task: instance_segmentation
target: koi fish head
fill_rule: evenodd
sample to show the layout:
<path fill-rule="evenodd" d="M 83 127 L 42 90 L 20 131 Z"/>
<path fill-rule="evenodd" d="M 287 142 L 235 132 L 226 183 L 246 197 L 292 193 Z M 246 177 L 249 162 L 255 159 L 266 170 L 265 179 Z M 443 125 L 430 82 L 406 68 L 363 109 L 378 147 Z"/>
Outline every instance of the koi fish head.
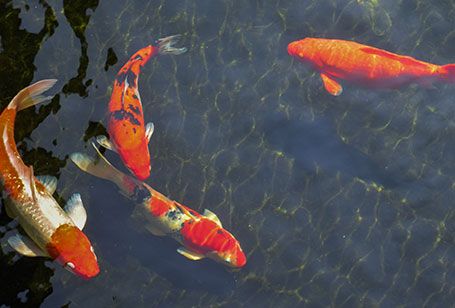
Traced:
<path fill-rule="evenodd" d="M 312 40 L 309 38 L 305 38 L 305 39 L 289 43 L 287 48 L 288 52 L 288 54 L 292 56 L 297 58 L 302 61 L 309 60 L 312 53 L 310 41 Z"/>
<path fill-rule="evenodd" d="M 47 247 L 49 255 L 60 263 L 68 270 L 83 278 L 88 279 L 96 276 L 99 272 L 98 262 L 95 254 L 90 242 L 84 233 L 76 227 L 66 224 L 59 227 L 54 233 L 51 238 L 51 240 Z"/>
<path fill-rule="evenodd" d="M 238 268 L 243 267 L 246 263 L 246 257 L 238 241 L 231 233 L 226 230 L 222 228 L 217 228 L 215 232 L 210 232 L 213 236 L 211 242 L 214 249 L 207 253 L 206 256 L 216 261 L 224 264 L 231 267 Z M 208 244 L 210 247 L 210 243 L 205 243 Z"/>
<path fill-rule="evenodd" d="M 228 245 L 228 249 L 225 249 L 221 251 L 213 251 L 208 253 L 207 256 L 216 261 L 224 264 L 231 267 L 238 268 L 245 266 L 246 262 L 247 262 L 246 257 L 239 243 L 233 236 Z"/>
<path fill-rule="evenodd" d="M 144 152 L 146 153 L 135 153 L 124 160 L 126 167 L 134 174 L 136 178 L 142 181 L 146 180 L 150 175 L 151 168 L 150 161 L 150 156 L 148 151 Z"/>

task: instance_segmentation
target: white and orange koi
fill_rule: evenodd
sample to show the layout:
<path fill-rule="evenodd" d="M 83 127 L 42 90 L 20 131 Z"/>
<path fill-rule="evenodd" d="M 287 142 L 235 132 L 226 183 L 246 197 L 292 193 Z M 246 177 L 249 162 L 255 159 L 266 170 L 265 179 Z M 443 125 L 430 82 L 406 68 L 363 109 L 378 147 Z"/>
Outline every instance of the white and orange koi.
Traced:
<path fill-rule="evenodd" d="M 223 228 L 217 216 L 209 210 L 205 210 L 203 215 L 175 201 L 171 200 L 145 183 L 121 172 L 112 166 L 95 147 L 101 159 L 96 161 L 92 158 L 82 153 L 74 153 L 69 157 L 80 169 L 90 174 L 113 182 L 119 187 L 122 193 L 137 204 L 134 212 L 146 221 L 146 228 L 153 234 L 157 236 L 170 236 L 183 245 L 177 251 L 188 259 L 197 260 L 207 257 L 231 267 L 243 267 L 246 263 L 246 257 L 238 241 L 230 232 Z"/>
<path fill-rule="evenodd" d="M 81 231 L 86 221 L 87 216 L 79 194 L 74 194 L 69 200 L 64 211 L 58 204 L 52 196 L 57 186 L 57 179 L 50 176 L 34 177 L 33 168 L 25 165 L 18 152 L 14 138 L 14 127 L 16 115 L 18 111 L 50 99 L 41 95 L 55 84 L 55 78 L 37 82 L 20 91 L 3 111 L 0 116 L 0 132 L 1 136 L 0 149 L 0 183 L 2 187 L 5 207 L 8 216 L 17 220 L 27 235 L 22 235 L 15 229 L 6 240 L 16 251 L 25 256 L 42 256 L 54 259 L 70 271 L 87 279 L 96 276 L 99 272 L 97 259 L 90 242 L 86 235 Z"/>

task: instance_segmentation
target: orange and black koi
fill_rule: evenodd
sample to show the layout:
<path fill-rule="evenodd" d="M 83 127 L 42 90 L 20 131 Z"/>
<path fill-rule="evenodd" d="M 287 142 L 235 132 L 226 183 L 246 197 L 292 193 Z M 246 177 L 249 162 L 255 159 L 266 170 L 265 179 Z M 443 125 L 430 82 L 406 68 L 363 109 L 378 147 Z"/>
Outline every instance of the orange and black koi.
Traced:
<path fill-rule="evenodd" d="M 117 74 L 108 108 L 108 125 L 107 130 L 111 139 L 109 140 L 104 136 L 100 136 L 96 139 L 101 145 L 118 153 L 126 166 L 138 179 L 144 180 L 150 176 L 150 155 L 148 145 L 154 128 L 151 122 L 145 125 L 141 100 L 138 88 L 138 78 L 142 67 L 148 62 L 150 58 L 160 54 L 170 54 L 177 55 L 185 52 L 187 48 L 174 48 L 173 45 L 178 39 L 180 35 L 176 35 L 157 40 L 158 46 L 150 45 L 137 51 L 124 65 Z"/>

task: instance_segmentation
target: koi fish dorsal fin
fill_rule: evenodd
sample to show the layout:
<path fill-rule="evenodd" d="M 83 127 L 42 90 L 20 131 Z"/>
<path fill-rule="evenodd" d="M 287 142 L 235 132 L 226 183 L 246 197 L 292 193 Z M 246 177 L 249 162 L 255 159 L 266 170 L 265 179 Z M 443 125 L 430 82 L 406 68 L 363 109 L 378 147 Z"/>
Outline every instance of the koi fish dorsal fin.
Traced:
<path fill-rule="evenodd" d="M 67 202 L 64 208 L 66 210 L 65 211 L 77 227 L 81 230 L 84 228 L 87 218 L 87 214 L 82 202 L 81 197 L 81 195 L 75 192 Z"/>
<path fill-rule="evenodd" d="M 204 256 L 198 253 L 191 251 L 183 247 L 181 247 L 177 249 L 177 252 L 189 259 L 194 261 L 199 260 L 205 257 Z"/>
<path fill-rule="evenodd" d="M 51 195 L 55 192 L 57 185 L 57 178 L 53 176 L 45 175 L 40 175 L 42 176 L 37 176 L 35 177 L 40 183 L 44 185 L 46 189 Z"/>
<path fill-rule="evenodd" d="M 383 50 L 371 47 L 364 47 L 360 48 L 360 50 L 366 53 L 389 58 L 400 62 L 406 65 L 417 65 L 426 66 L 422 62 L 414 58 L 409 56 L 405 56 L 396 54 Z"/>
<path fill-rule="evenodd" d="M 194 215 L 184 206 L 175 201 L 173 201 L 174 205 L 178 208 L 186 215 L 192 219 L 199 219 Z"/>
<path fill-rule="evenodd" d="M 325 74 L 321 73 L 321 78 L 323 82 L 325 88 L 331 95 L 338 96 L 341 94 L 343 89 L 341 85 L 331 77 Z"/>
<path fill-rule="evenodd" d="M 42 256 L 44 257 L 48 257 L 48 255 L 34 243 L 31 239 L 26 236 L 21 235 L 21 234 L 16 231 L 13 231 L 13 233 L 7 240 L 9 245 L 15 250 L 19 253 L 25 256 L 34 257 Z"/>
<path fill-rule="evenodd" d="M 203 213 L 203 215 L 214 222 L 220 227 L 222 228 L 222 224 L 217 215 L 210 211 L 211 210 L 205 209 Z"/>

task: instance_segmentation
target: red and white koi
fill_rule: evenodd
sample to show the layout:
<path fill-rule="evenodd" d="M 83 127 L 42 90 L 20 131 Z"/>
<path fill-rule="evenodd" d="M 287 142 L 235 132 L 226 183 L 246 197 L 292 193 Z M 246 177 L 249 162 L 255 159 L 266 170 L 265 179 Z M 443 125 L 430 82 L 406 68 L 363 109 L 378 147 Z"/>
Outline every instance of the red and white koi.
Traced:
<path fill-rule="evenodd" d="M 99 136 L 97 140 L 99 144 L 118 153 L 125 165 L 138 179 L 143 180 L 149 177 L 151 168 L 150 163 L 150 155 L 148 145 L 154 129 L 153 123 L 144 124 L 143 108 L 138 88 L 138 80 L 141 69 L 151 58 L 159 54 L 170 54 L 177 55 L 185 52 L 187 48 L 176 48 L 172 46 L 178 39 L 180 35 L 176 35 L 163 38 L 158 40 L 158 46 L 150 45 L 137 51 L 124 65 L 117 74 L 108 108 L 108 125 L 107 129 L 110 139 L 109 141 L 105 136 Z"/>
<path fill-rule="evenodd" d="M 50 99 L 41 95 L 55 84 L 55 78 L 37 82 L 20 91 L 3 111 L 0 116 L 0 133 L 2 137 L 0 144 L 0 183 L 3 190 L 3 195 L 6 212 L 11 218 L 16 219 L 27 235 L 22 235 L 15 229 L 6 241 L 20 254 L 28 256 L 42 256 L 51 258 L 62 264 L 65 268 L 81 277 L 88 278 L 96 276 L 99 272 L 97 259 L 92 246 L 86 235 L 81 231 L 85 224 L 87 216 L 79 194 L 75 194 L 69 199 L 64 211 L 52 197 L 57 185 L 56 178 L 49 176 L 34 177 L 33 168 L 25 165 L 18 152 L 14 138 L 14 127 L 16 115 L 18 111 Z"/>
<path fill-rule="evenodd" d="M 220 221 L 216 215 L 208 210 L 205 210 L 203 215 L 181 204 L 166 197 L 145 183 L 123 173 L 113 167 L 95 147 L 101 159 L 96 161 L 92 158 L 82 153 L 74 153 L 69 157 L 81 170 L 98 177 L 111 181 L 117 185 L 123 194 L 138 204 L 135 209 L 135 215 L 139 215 L 146 220 L 146 228 L 153 234 L 157 236 L 171 236 L 184 246 L 176 251 L 192 260 L 198 260 L 207 257 L 232 267 L 243 267 L 246 263 L 246 257 L 239 243 L 232 234 L 223 228 Z"/>

